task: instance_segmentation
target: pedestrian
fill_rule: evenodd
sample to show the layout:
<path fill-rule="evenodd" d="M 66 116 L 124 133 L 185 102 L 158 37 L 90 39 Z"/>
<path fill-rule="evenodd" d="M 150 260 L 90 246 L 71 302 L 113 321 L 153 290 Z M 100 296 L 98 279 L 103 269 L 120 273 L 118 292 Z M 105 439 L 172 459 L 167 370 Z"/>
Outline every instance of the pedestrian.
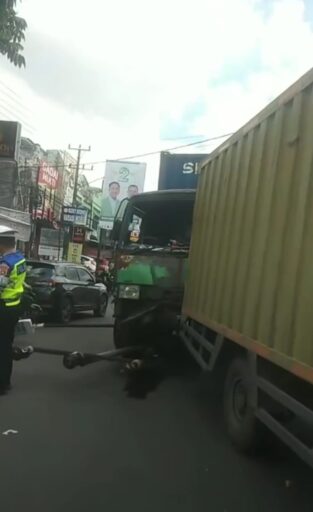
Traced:
<path fill-rule="evenodd" d="M 5 226 L 0 225 L 0 396 L 5 394 L 11 389 L 11 378 L 13 362 L 12 346 L 14 338 L 15 328 L 19 318 L 21 298 L 24 290 L 24 283 L 26 275 L 26 264 L 24 256 L 15 248 L 15 231 Z"/>

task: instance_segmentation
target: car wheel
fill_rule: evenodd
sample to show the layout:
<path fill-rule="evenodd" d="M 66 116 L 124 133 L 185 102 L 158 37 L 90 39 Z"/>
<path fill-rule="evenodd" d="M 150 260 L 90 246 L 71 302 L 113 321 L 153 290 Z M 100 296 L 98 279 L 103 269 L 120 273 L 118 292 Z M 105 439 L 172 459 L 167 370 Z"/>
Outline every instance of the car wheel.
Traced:
<path fill-rule="evenodd" d="M 72 317 L 72 315 L 73 309 L 71 300 L 67 297 L 63 297 L 65 298 L 62 298 L 60 307 L 58 313 L 57 317 L 60 322 L 64 324 L 65 324 L 69 323 Z"/>
<path fill-rule="evenodd" d="M 99 303 L 97 307 L 94 311 L 94 316 L 97 317 L 104 317 L 106 313 L 108 302 L 107 296 L 103 295 L 100 298 Z"/>

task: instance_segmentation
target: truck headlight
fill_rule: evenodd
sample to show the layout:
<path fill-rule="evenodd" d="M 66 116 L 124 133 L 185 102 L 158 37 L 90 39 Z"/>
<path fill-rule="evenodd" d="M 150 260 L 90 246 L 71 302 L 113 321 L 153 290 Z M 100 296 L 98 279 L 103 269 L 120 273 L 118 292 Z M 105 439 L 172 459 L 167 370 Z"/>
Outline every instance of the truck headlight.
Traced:
<path fill-rule="evenodd" d="M 140 287 L 137 285 L 120 285 L 119 288 L 119 298 L 123 299 L 127 299 L 138 300 L 140 297 Z"/>

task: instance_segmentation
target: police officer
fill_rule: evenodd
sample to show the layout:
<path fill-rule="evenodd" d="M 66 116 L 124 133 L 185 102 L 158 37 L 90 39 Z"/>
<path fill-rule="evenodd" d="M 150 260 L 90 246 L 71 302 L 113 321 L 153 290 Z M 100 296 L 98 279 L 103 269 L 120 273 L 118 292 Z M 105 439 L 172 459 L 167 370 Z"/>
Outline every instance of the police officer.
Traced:
<path fill-rule="evenodd" d="M 26 264 L 24 256 L 15 248 L 15 231 L 5 226 L 0 225 L 0 395 L 6 394 L 11 386 L 11 379 L 13 359 L 12 358 L 12 347 L 14 336 L 15 328 L 19 318 L 19 310 L 21 299 L 23 293 L 26 274 Z"/>

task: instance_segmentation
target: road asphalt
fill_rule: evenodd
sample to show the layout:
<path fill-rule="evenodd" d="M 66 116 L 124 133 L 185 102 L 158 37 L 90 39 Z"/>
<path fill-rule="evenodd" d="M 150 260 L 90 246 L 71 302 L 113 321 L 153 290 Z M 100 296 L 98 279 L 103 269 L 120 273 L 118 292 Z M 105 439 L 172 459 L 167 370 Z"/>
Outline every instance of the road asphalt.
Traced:
<path fill-rule="evenodd" d="M 105 512 L 295 512 L 313 512 L 313 472 L 283 447 L 274 442 L 267 451 L 255 458 L 248 458 L 235 451 L 225 433 L 221 411 L 220 395 L 212 378 L 200 374 L 190 367 L 174 372 L 162 381 L 156 390 L 142 400 L 128 397 L 124 390 L 125 378 L 118 363 L 101 363 L 69 371 L 64 369 L 59 358 L 35 354 L 30 359 L 15 364 L 14 387 L 10 395 L 0 398 L 0 500 L 1 512 Z M 96 322 L 87 313 L 74 321 L 77 328 L 46 328 L 38 330 L 33 341 L 44 346 L 93 351 L 101 351 L 112 347 L 112 329 L 82 328 L 79 324 Z"/>

